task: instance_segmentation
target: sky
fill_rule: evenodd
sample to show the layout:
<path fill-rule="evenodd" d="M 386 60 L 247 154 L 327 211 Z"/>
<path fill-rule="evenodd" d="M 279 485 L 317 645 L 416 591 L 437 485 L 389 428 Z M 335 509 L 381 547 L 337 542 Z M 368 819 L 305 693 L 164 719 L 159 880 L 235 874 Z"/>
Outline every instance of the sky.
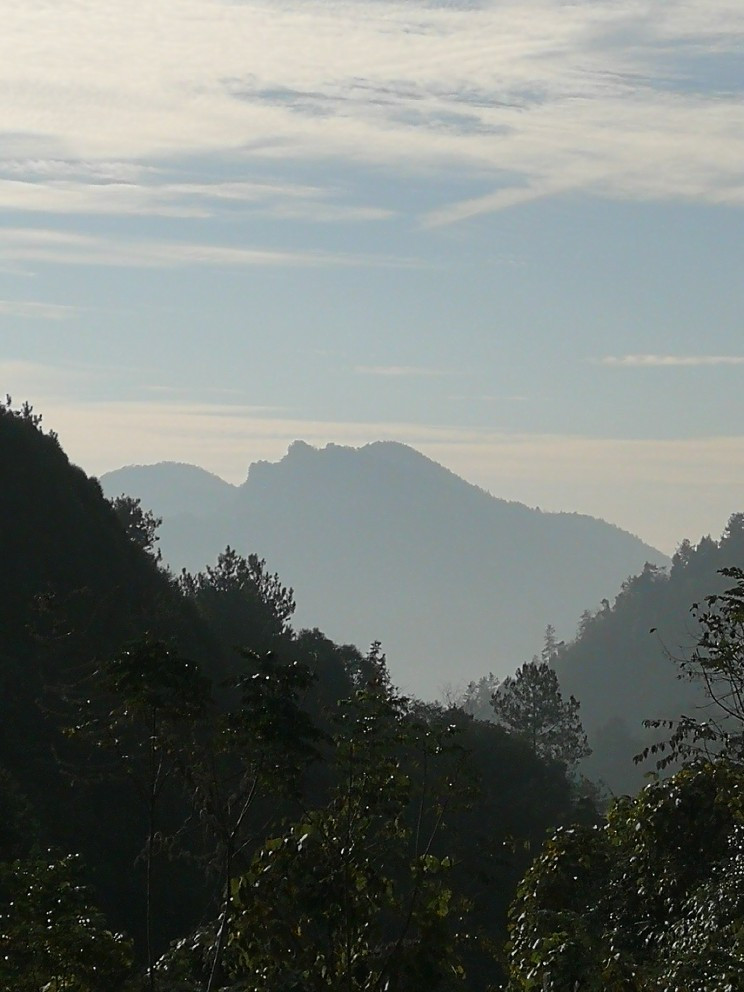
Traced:
<path fill-rule="evenodd" d="M 744 509 L 744 100 L 744 4 L 739 0 L 502 0 L 265 0 L 4 0 L 0 49 L 0 392 L 32 403 L 75 461 L 95 476 L 125 464 L 177 460 L 197 464 L 237 483 L 255 459 L 279 459 L 293 439 L 356 445 L 387 438 L 407 442 L 498 497 L 604 517 L 669 553 L 685 538 L 721 533 L 730 514 Z"/>

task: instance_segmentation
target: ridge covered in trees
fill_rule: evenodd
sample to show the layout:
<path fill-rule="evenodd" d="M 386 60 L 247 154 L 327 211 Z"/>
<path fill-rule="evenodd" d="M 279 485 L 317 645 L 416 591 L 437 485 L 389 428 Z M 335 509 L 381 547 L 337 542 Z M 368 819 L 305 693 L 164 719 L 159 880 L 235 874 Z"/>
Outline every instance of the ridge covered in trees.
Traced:
<path fill-rule="evenodd" d="M 244 557 L 228 546 L 203 572 L 174 575 L 158 560 L 156 517 L 133 496 L 104 500 L 99 484 L 74 467 L 30 407 L 17 408 L 0 403 L 0 464 L 10 467 L 0 492 L 0 680 L 0 989 L 19 992 L 406 992 L 432 990 L 551 992 L 709 992 L 739 988 L 744 958 L 741 936 L 742 732 L 744 720 L 744 570 L 735 563 L 744 545 L 744 517 L 733 516 L 721 541 L 681 546 L 668 577 L 651 568 L 625 584 L 614 605 L 584 615 L 576 642 L 562 645 L 548 626 L 543 653 L 501 682 L 489 675 L 470 685 L 460 705 L 429 704 L 404 695 L 392 684 L 381 646 L 337 645 L 318 630 L 294 629 L 295 595 L 256 553 Z M 571 679 L 586 658 L 587 714 L 601 712 L 599 670 L 612 662 L 603 694 L 642 675 L 627 646 L 675 629 L 673 613 L 684 593 L 690 645 L 664 660 L 703 709 L 674 708 L 667 683 L 654 669 L 644 684 L 645 753 L 667 777 L 597 809 L 595 788 L 575 771 L 589 749 Z"/>
<path fill-rule="evenodd" d="M 522 881 L 510 914 L 509 992 L 559 992 L 576 989 L 616 992 L 709 992 L 740 989 L 744 967 L 742 857 L 744 830 L 744 771 L 742 746 L 744 665 L 744 569 L 724 568 L 720 577 L 727 587 L 693 608 L 700 629 L 695 647 L 680 662 L 682 675 L 701 686 L 705 707 L 699 715 L 649 721 L 655 731 L 667 734 L 649 748 L 660 771 L 669 767 L 671 757 L 684 766 L 672 776 L 651 782 L 636 797 L 624 796 L 612 803 L 604 824 L 561 829 L 548 841 Z"/>
<path fill-rule="evenodd" d="M 379 645 L 363 655 L 353 646 L 335 644 L 319 631 L 293 629 L 294 595 L 256 554 L 244 558 L 228 547 L 204 572 L 174 576 L 158 562 L 155 518 L 134 499 L 104 500 L 98 483 L 73 466 L 30 408 L 14 409 L 9 401 L 0 407 L 0 464 L 11 467 L 0 493 L 2 731 L 0 735 L 0 984 L 12 989 L 97 990 L 337 989 L 488 988 L 500 983 L 508 904 L 533 850 L 553 825 L 596 815 L 577 800 L 563 764 L 537 755 L 520 738 L 454 710 L 406 698 L 393 686 Z"/>
<path fill-rule="evenodd" d="M 636 792 L 649 765 L 633 765 L 632 757 L 654 740 L 654 733 L 643 722 L 655 718 L 674 719 L 682 713 L 692 713 L 706 701 L 700 685 L 685 678 L 678 662 L 691 654 L 701 633 L 699 613 L 706 596 L 723 592 L 729 582 L 723 570 L 744 566 L 744 513 L 733 514 L 719 540 L 704 536 L 695 546 L 686 540 L 679 546 L 668 571 L 649 566 L 625 582 L 612 604 L 605 600 L 597 611 L 586 611 L 579 620 L 576 638 L 559 648 L 554 664 L 562 686 L 581 701 L 582 719 L 594 752 L 582 766 L 590 777 L 604 779 L 615 793 Z"/>

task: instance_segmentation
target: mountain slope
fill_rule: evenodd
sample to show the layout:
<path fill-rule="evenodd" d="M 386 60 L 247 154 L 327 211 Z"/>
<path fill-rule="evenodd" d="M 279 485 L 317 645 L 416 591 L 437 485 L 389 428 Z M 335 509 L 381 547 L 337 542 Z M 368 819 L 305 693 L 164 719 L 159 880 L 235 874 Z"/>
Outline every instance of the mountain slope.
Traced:
<path fill-rule="evenodd" d="M 71 743 L 62 729 L 80 718 L 67 701 L 78 692 L 92 693 L 87 678 L 94 663 L 114 656 L 123 646 L 147 632 L 166 639 L 190 656 L 209 662 L 219 657 L 217 641 L 154 561 L 130 540 L 97 482 L 71 464 L 53 434 L 45 434 L 31 411 L 14 411 L 0 402 L 0 559 L 4 565 L 0 572 L 0 777 L 9 776 L 31 805 L 41 847 L 81 852 L 115 925 L 133 929 L 140 918 L 140 878 L 133 866 L 141 850 L 144 812 L 135 791 L 118 781 L 115 788 L 85 774 L 79 745 Z M 173 903 L 186 903 L 180 890 Z M 193 872 L 184 884 L 193 885 Z"/>
<path fill-rule="evenodd" d="M 203 469 L 183 463 L 164 462 L 154 466 L 134 465 L 108 473 L 105 477 L 105 491 L 110 498 L 125 493 L 138 495 L 145 507 L 158 507 L 158 514 L 170 517 L 184 513 L 189 514 L 196 508 L 202 508 L 207 514 L 215 514 L 230 504 L 237 488 Z"/>
<path fill-rule="evenodd" d="M 164 556 L 174 567 L 201 568 L 229 543 L 243 553 L 257 552 L 296 590 L 298 624 L 320 625 L 334 639 L 364 645 L 379 637 L 388 653 L 393 677 L 407 690 L 431 697 L 448 684 L 461 684 L 489 669 L 505 675 L 540 648 L 545 624 L 553 623 L 564 638 L 573 632 L 578 616 L 649 561 L 665 565 L 665 556 L 629 534 L 600 520 L 575 514 L 545 513 L 495 498 L 410 448 L 393 442 L 377 442 L 358 449 L 329 445 L 321 451 L 296 441 L 281 462 L 252 464 L 246 482 L 235 490 L 230 501 L 217 507 L 183 487 L 179 495 L 181 512 L 168 514 L 171 497 L 149 507 L 164 518 L 161 543 Z M 165 484 L 167 468 L 155 466 L 123 470 L 101 479 L 105 492 L 144 496 Z"/>
<path fill-rule="evenodd" d="M 643 720 L 657 718 L 675 719 L 683 713 L 692 714 L 704 701 L 702 687 L 679 679 L 679 659 L 689 656 L 700 634 L 690 610 L 694 602 L 703 605 L 705 596 L 718 593 L 733 583 L 718 573 L 725 567 L 744 567 L 744 515 L 734 514 L 719 542 L 705 536 L 695 548 L 685 541 L 675 555 L 668 575 L 649 568 L 625 584 L 611 606 L 607 601 L 599 611 L 582 617 L 577 638 L 562 649 L 555 665 L 563 688 L 581 701 L 582 719 L 595 752 L 586 763 L 587 774 L 604 778 L 615 792 L 634 791 L 642 784 L 644 773 L 654 767 L 652 762 L 636 768 L 631 760 L 647 743 L 664 738 L 664 731 L 643 729 Z"/>

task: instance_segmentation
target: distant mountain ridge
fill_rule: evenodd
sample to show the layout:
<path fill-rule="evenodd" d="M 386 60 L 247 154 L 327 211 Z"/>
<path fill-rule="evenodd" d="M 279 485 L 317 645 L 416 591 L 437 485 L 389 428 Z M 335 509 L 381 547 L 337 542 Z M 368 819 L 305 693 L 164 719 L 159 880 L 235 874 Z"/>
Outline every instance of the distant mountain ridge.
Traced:
<path fill-rule="evenodd" d="M 108 473 L 104 476 L 106 493 L 109 497 L 123 493 L 127 490 L 141 490 L 147 495 L 142 497 L 144 505 L 159 506 L 158 513 L 167 516 L 191 512 L 194 506 L 207 505 L 213 513 L 219 506 L 228 504 L 238 488 L 206 470 L 186 463 L 162 462 L 155 465 L 134 465 Z"/>
<path fill-rule="evenodd" d="M 108 496 L 127 492 L 164 519 L 160 544 L 166 561 L 174 568 L 201 569 L 229 544 L 243 553 L 256 552 L 296 591 L 298 625 L 320 625 L 333 639 L 364 645 L 379 638 L 388 652 L 393 676 L 405 690 L 432 697 L 447 684 L 460 684 L 489 670 L 506 675 L 540 648 L 544 627 L 552 622 L 562 638 L 572 636 L 580 614 L 614 592 L 625 578 L 642 570 L 646 561 L 666 566 L 666 556 L 614 525 L 580 514 L 544 512 L 496 498 L 406 445 L 381 440 L 357 449 L 331 444 L 320 450 L 296 440 L 281 461 L 252 463 L 245 482 L 237 488 L 198 468 L 170 463 L 119 469 L 100 478 Z"/>

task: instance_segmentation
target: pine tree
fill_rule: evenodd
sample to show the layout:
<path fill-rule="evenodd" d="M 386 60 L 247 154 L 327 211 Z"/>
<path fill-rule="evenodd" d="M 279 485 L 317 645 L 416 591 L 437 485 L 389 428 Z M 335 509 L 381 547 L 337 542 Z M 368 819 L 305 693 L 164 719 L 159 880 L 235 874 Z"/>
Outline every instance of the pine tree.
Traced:
<path fill-rule="evenodd" d="M 580 704 L 572 695 L 567 701 L 562 698 L 557 675 L 547 662 L 534 658 L 532 662 L 525 663 L 517 671 L 515 675 L 504 680 L 492 697 L 492 705 L 498 722 L 511 732 L 524 739 L 537 755 L 558 761 L 568 767 L 575 765 L 580 759 L 591 753 L 579 715 Z"/>

